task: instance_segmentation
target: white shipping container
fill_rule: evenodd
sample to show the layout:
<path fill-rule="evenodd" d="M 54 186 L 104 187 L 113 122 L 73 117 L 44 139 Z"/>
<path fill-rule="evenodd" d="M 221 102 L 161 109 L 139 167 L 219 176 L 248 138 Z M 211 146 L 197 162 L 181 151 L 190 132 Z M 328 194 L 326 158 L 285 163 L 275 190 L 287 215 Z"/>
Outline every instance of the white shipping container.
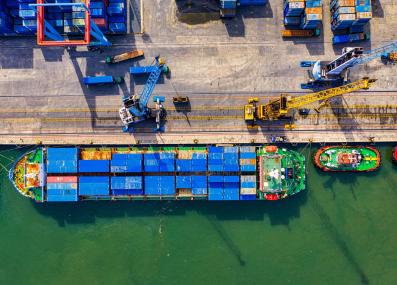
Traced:
<path fill-rule="evenodd" d="M 322 20 L 322 14 L 306 14 L 306 20 L 309 21 Z"/>
<path fill-rule="evenodd" d="M 340 21 L 354 21 L 356 19 L 356 15 L 354 14 L 342 14 L 338 15 L 337 19 Z"/>
<path fill-rule="evenodd" d="M 296 9 L 304 9 L 305 7 L 305 2 L 292 2 L 288 4 L 289 6 L 289 10 Z"/>
<path fill-rule="evenodd" d="M 240 176 L 241 182 L 256 182 L 256 176 L 254 175 L 243 175 L 245 176 Z"/>
<path fill-rule="evenodd" d="M 372 12 L 358 12 L 357 14 L 356 12 L 357 18 L 358 19 L 371 19 L 372 17 Z"/>
<path fill-rule="evenodd" d="M 240 190 L 240 194 L 256 194 L 256 188 L 241 188 Z"/>
<path fill-rule="evenodd" d="M 338 13 L 341 14 L 349 14 L 357 12 L 355 11 L 355 7 L 339 7 L 338 9 Z"/>

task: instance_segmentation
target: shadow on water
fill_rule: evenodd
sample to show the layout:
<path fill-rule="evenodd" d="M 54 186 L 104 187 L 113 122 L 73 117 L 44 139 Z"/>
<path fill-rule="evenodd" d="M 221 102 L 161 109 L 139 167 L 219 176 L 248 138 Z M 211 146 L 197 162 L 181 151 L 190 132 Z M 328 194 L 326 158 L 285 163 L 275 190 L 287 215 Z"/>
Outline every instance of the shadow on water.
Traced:
<path fill-rule="evenodd" d="M 270 202 L 264 201 L 230 201 L 226 202 L 214 201 L 173 201 L 169 200 L 157 201 L 87 201 L 75 203 L 55 203 L 39 204 L 32 201 L 32 203 L 39 213 L 54 218 L 60 226 L 65 226 L 69 224 L 95 223 L 96 218 L 144 217 L 147 216 L 156 216 L 161 214 L 167 216 L 184 215 L 189 211 L 194 211 L 207 216 L 208 215 L 214 216 L 218 220 L 264 220 L 265 215 L 269 216 L 271 225 L 284 225 L 288 226 L 290 220 L 294 218 L 299 218 L 300 214 L 300 207 L 306 203 L 307 199 L 306 191 L 281 201 Z"/>
<path fill-rule="evenodd" d="M 240 264 L 240 266 L 245 266 L 247 262 L 243 259 L 242 254 L 238 247 L 230 237 L 223 227 L 221 223 L 216 219 L 211 217 L 208 217 L 208 221 L 210 222 L 214 229 L 227 247 Z"/>
<path fill-rule="evenodd" d="M 32 202 L 33 205 L 40 214 L 54 218 L 60 227 L 64 227 L 74 224 L 88 224 L 95 223 L 97 218 L 126 218 L 160 216 L 179 216 L 184 215 L 189 211 L 196 212 L 205 216 L 230 252 L 236 259 L 241 266 L 245 266 L 246 262 L 239 248 L 223 227 L 221 221 L 228 220 L 264 220 L 265 215 L 269 217 L 271 225 L 283 225 L 289 228 L 289 223 L 291 219 L 300 217 L 300 207 L 306 203 L 307 199 L 306 191 L 305 191 L 283 201 L 273 202 L 250 201 L 220 202 L 196 201 L 139 201 L 135 202 L 123 201 L 111 202 L 113 201 L 88 201 L 77 203 L 41 204 Z"/>
<path fill-rule="evenodd" d="M 309 199 L 310 204 L 319 217 L 329 236 L 336 244 L 338 248 L 354 270 L 360 279 L 361 284 L 370 284 L 366 273 L 361 266 L 357 261 L 343 237 L 338 231 L 336 227 L 333 224 L 328 214 L 324 210 L 317 200 L 311 195 Z"/>

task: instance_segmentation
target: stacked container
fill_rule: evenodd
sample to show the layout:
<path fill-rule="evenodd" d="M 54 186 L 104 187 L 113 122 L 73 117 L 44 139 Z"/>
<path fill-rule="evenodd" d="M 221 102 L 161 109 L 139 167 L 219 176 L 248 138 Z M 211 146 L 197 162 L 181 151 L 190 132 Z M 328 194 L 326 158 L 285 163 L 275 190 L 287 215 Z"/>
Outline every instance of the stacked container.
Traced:
<path fill-rule="evenodd" d="M 251 146 L 241 146 L 240 149 L 240 171 L 243 172 L 256 172 L 256 148 Z"/>
<path fill-rule="evenodd" d="M 47 201 L 59 202 L 78 201 L 77 188 L 77 176 L 51 176 L 47 178 Z"/>
<path fill-rule="evenodd" d="M 287 29 L 315 30 L 319 27 L 322 21 L 322 4 L 321 0 L 308 1 L 300 0 L 284 0 L 284 24 Z"/>
<path fill-rule="evenodd" d="M 175 194 L 175 176 L 171 176 L 165 175 L 167 176 L 145 176 L 144 179 L 144 194 L 150 196 L 174 196 Z"/>
<path fill-rule="evenodd" d="M 34 35 L 37 31 L 37 17 L 35 8 L 31 8 L 29 5 L 37 2 L 34 0 L 0 0 L 0 35 Z M 126 25 L 126 0 L 90 0 L 90 7 L 91 19 L 104 33 L 113 34 L 123 34 L 127 32 Z M 85 12 L 84 8 L 75 6 L 53 6 L 44 8 L 45 20 L 61 34 L 72 35 L 80 35 L 84 33 L 85 19 Z M 63 3 L 82 2 L 78 0 L 47 0 L 46 3 Z"/>
<path fill-rule="evenodd" d="M 179 194 L 184 193 L 183 191 L 185 190 L 187 195 L 199 196 L 206 195 L 207 193 L 207 177 L 205 176 L 198 176 L 194 175 L 192 176 L 188 175 L 186 176 L 176 176 L 176 189 L 178 190 Z"/>
<path fill-rule="evenodd" d="M 332 0 L 330 4 L 331 18 L 331 29 L 338 35 L 334 36 L 333 42 L 334 44 L 343 43 L 367 39 L 370 38 L 364 32 L 364 26 L 369 22 L 372 17 L 371 4 L 371 0 Z"/>
<path fill-rule="evenodd" d="M 119 154 L 113 154 L 110 163 L 111 172 L 117 173 L 136 172 L 142 172 L 143 168 L 143 157 L 142 153 L 128 153 L 128 154 L 121 153 Z"/>
<path fill-rule="evenodd" d="M 138 176 L 126 176 L 128 177 L 120 176 L 121 177 L 116 176 L 115 177 L 111 177 L 111 190 L 113 195 L 118 196 L 140 195 L 143 195 L 143 186 L 142 177 Z"/>
<path fill-rule="evenodd" d="M 109 196 L 109 176 L 80 176 L 79 179 L 79 195 L 82 196 Z"/>
<path fill-rule="evenodd" d="M 116 152 L 113 148 L 102 149 L 86 148 L 80 151 L 76 148 L 47 148 L 46 163 L 47 171 L 47 201 L 77 201 L 79 195 L 83 199 L 94 199 L 109 198 L 109 195 L 121 197 L 128 199 L 133 198 L 138 199 L 181 198 L 185 197 L 199 199 L 203 199 L 208 195 L 208 200 L 255 200 L 257 187 L 257 163 L 256 146 L 243 146 L 173 147 L 124 148 L 117 148 Z"/>
<path fill-rule="evenodd" d="M 240 184 L 240 200 L 256 200 L 256 196 L 257 182 L 256 175 L 243 175 L 239 178 L 241 179 Z"/>
<path fill-rule="evenodd" d="M 235 172 L 239 171 L 238 147 L 208 147 L 208 170 L 214 172 Z"/>
<path fill-rule="evenodd" d="M 239 200 L 239 176 L 208 176 L 208 200 Z"/>

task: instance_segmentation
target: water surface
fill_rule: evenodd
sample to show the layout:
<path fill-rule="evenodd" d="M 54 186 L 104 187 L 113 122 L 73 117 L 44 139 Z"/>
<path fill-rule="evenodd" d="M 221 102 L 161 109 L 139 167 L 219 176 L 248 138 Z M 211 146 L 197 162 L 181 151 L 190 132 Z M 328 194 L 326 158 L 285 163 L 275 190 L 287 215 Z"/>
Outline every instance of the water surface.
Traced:
<path fill-rule="evenodd" d="M 13 191 L 4 170 L 1 174 L 0 209 L 0 284 L 157 284 L 272 284 L 397 284 L 397 229 L 396 225 L 397 207 L 397 169 L 391 162 L 392 145 L 377 145 L 383 157 L 381 169 L 377 172 L 365 174 L 332 174 L 319 172 L 308 160 L 308 191 L 281 202 L 211 202 L 201 201 L 155 202 L 94 202 L 67 204 L 37 204 Z M 23 149 L 11 150 L 2 147 L 0 151 L 0 161 L 4 166 L 23 153 Z M 309 157 L 314 153 L 314 147 L 299 148 Z"/>

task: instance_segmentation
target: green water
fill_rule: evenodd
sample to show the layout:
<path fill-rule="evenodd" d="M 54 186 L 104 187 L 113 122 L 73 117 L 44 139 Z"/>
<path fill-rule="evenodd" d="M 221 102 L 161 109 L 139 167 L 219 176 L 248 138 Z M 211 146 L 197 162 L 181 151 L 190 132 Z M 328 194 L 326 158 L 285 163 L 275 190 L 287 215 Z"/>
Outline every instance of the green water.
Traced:
<path fill-rule="evenodd" d="M 12 188 L 3 170 L 1 178 L 0 205 L 0 284 L 193 284 L 306 284 L 397 284 L 397 174 L 397 169 L 390 161 L 392 145 L 378 145 L 384 158 L 380 171 L 368 174 L 325 174 L 317 171 L 308 160 L 308 191 L 281 202 L 166 202 L 94 202 L 78 204 L 37 204 L 17 194 Z M 9 159 L 17 157 L 22 151 L 7 151 L 3 148 L 0 157 L 2 164 L 10 163 Z M 305 148 L 304 154 L 313 153 L 314 149 Z"/>

